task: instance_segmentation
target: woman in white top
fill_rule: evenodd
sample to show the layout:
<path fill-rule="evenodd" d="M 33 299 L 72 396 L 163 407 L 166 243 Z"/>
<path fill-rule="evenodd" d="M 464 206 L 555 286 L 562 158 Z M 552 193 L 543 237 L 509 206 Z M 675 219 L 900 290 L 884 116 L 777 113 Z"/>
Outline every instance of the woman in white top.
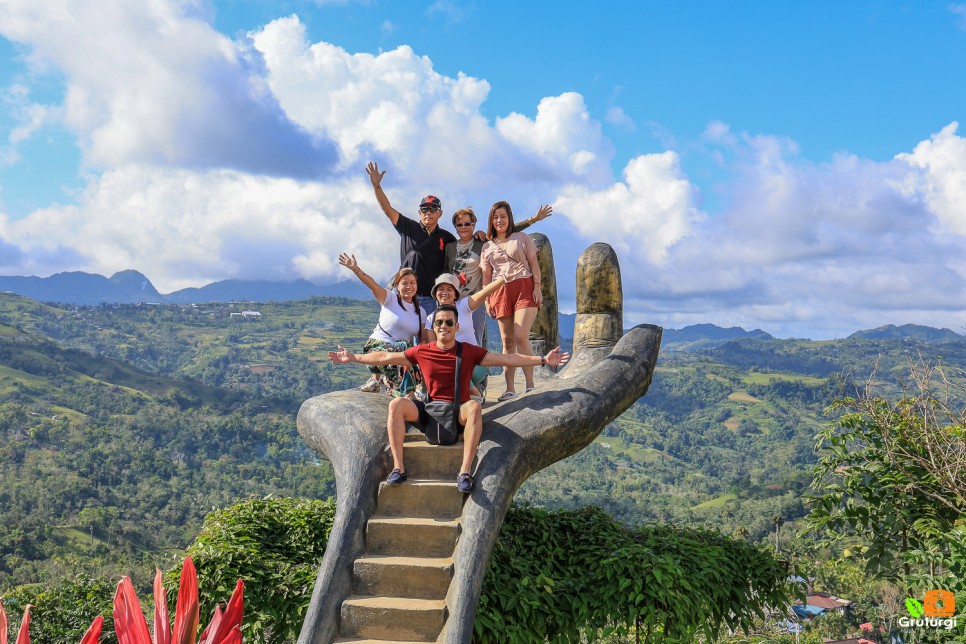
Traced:
<path fill-rule="evenodd" d="M 359 267 L 354 256 L 344 253 L 339 256 L 339 263 L 350 269 L 371 291 L 375 299 L 381 305 L 378 323 L 363 348 L 363 354 L 377 351 L 402 352 L 427 337 L 422 325 L 428 314 L 415 301 L 417 286 L 416 276 L 412 269 L 405 267 L 400 269 L 392 281 L 393 291 L 385 289 Z M 371 377 L 360 389 L 370 393 L 383 388 L 394 397 L 410 396 L 421 381 L 421 375 L 416 367 L 408 368 L 393 366 L 370 366 Z"/>
<path fill-rule="evenodd" d="M 535 244 L 526 233 L 514 232 L 514 225 L 512 210 L 508 201 L 498 201 L 490 209 L 488 229 L 489 240 L 483 247 L 481 257 L 484 285 L 490 284 L 494 279 L 503 278 L 508 284 L 488 298 L 487 305 L 490 315 L 498 320 L 504 352 L 532 355 L 529 334 L 542 300 L 540 281 L 541 277 Z M 506 383 L 506 391 L 498 400 L 502 402 L 515 396 L 515 368 L 505 367 L 504 372 Z M 533 367 L 523 367 L 527 392 L 534 390 Z"/>
<path fill-rule="evenodd" d="M 461 297 L 460 286 L 460 281 L 456 276 L 449 273 L 444 273 L 437 278 L 430 294 L 440 306 L 446 304 L 456 306 L 459 324 L 459 328 L 455 339 L 460 342 L 479 345 L 472 322 L 472 316 L 475 311 L 480 310 L 487 296 L 506 284 L 502 279 L 493 280 L 489 285 L 466 297 Z M 486 367 L 478 366 L 474 369 L 471 381 L 471 391 L 472 395 L 479 398 L 479 402 L 485 402 L 485 387 L 484 383 L 487 373 Z M 433 325 L 433 314 L 426 320 L 426 329 L 431 343 L 436 337 Z"/>

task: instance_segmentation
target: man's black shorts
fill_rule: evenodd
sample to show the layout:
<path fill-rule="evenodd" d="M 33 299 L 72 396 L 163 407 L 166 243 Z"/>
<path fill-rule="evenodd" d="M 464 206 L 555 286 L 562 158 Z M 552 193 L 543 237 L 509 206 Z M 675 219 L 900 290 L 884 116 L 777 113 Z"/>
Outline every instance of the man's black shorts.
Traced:
<path fill-rule="evenodd" d="M 411 399 L 418 409 L 419 417 L 418 421 L 408 423 L 417 429 L 422 430 L 430 420 L 430 417 L 426 410 L 424 401 L 416 399 Z M 460 423 L 458 425 L 458 433 L 462 433 L 464 429 L 464 424 Z"/>

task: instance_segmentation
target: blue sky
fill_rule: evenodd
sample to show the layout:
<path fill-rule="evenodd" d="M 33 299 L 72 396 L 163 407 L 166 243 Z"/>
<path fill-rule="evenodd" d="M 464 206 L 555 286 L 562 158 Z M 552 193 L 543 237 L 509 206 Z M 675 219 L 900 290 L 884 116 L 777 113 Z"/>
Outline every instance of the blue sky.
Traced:
<path fill-rule="evenodd" d="M 372 273 L 390 274 L 398 242 L 376 207 L 362 168 L 372 158 L 388 169 L 385 186 L 394 206 L 410 214 L 422 193 L 440 194 L 446 213 L 468 204 L 484 217 L 490 203 L 505 198 L 526 215 L 548 201 L 557 213 L 540 227 L 553 241 L 563 310 L 573 306 L 573 269 L 580 250 L 598 240 L 610 242 L 621 257 L 628 323 L 651 322 L 674 328 L 701 322 L 762 328 L 779 336 L 840 337 L 857 329 L 910 322 L 966 330 L 962 291 L 966 268 L 966 144 L 959 126 L 966 101 L 966 2 L 705 2 L 575 3 L 186 0 L 126 1 L 2 0 L 0 9 L 0 273 L 46 275 L 68 269 L 110 274 L 130 267 L 142 271 L 164 292 L 230 277 L 333 281 L 348 277 L 335 260 L 340 250 L 352 250 Z"/>

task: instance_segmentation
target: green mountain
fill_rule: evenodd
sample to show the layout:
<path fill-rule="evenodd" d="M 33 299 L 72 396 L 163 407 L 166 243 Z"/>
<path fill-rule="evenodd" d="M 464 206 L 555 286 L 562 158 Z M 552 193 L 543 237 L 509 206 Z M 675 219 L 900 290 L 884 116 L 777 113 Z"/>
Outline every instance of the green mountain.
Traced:
<path fill-rule="evenodd" d="M 954 343 L 966 340 L 966 336 L 946 328 L 938 329 L 932 327 L 910 324 L 898 326 L 889 324 L 875 329 L 858 331 L 849 336 L 850 339 L 907 339 L 918 340 L 928 343 Z"/>

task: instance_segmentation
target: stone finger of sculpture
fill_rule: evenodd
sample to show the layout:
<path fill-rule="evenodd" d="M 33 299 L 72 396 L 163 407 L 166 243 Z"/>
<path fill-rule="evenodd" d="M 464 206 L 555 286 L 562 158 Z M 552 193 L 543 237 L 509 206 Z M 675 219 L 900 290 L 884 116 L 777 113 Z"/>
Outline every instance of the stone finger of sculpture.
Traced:
<path fill-rule="evenodd" d="M 534 233 L 529 235 L 536 246 L 541 278 L 540 283 L 542 292 L 544 297 L 530 331 L 530 339 L 534 355 L 542 355 L 559 344 L 559 319 L 556 280 L 552 249 L 549 240 L 544 234 Z"/>

